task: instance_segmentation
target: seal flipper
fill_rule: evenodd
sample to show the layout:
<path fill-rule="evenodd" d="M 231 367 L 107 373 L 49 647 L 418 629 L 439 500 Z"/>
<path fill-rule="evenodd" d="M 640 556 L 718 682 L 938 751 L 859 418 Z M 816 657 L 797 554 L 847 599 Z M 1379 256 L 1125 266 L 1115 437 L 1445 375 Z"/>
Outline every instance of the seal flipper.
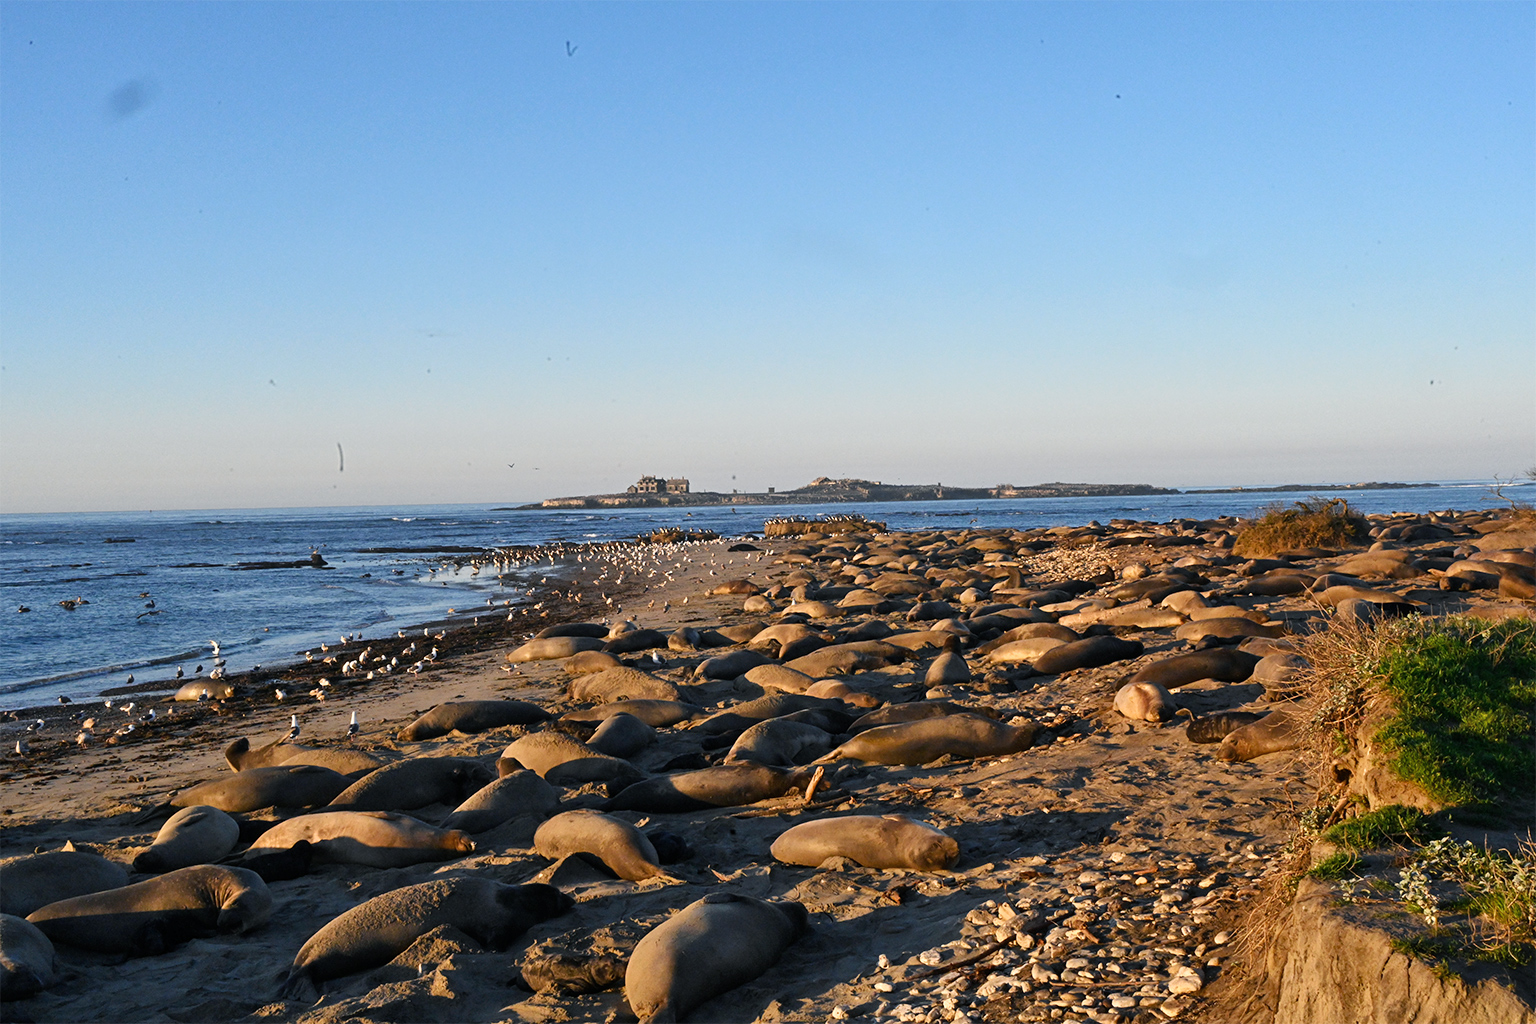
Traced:
<path fill-rule="evenodd" d="M 168 801 L 159 805 L 145 809 L 131 819 L 129 824 L 138 825 L 147 824 L 163 816 L 168 818 L 176 808 Z"/>
<path fill-rule="evenodd" d="M 310 975 L 308 966 L 291 968 L 281 990 L 284 999 L 313 1003 L 317 1002 L 320 997 L 319 990 Z"/>

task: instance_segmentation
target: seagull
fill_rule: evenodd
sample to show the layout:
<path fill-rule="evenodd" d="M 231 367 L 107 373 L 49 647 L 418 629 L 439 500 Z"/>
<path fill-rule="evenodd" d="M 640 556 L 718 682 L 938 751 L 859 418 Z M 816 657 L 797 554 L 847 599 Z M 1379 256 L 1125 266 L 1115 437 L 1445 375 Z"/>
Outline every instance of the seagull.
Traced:
<path fill-rule="evenodd" d="M 16 742 L 16 754 L 21 755 L 26 755 L 28 752 L 28 745 L 24 739 L 19 738 Z"/>
<path fill-rule="evenodd" d="M 279 688 L 275 688 L 274 693 L 275 697 L 278 701 L 282 701 L 286 695 L 285 691 Z"/>
<path fill-rule="evenodd" d="M 201 674 L 204 670 L 204 665 L 199 664 L 194 671 L 194 675 Z"/>
<path fill-rule="evenodd" d="M 348 737 L 356 736 L 360 729 L 357 713 L 355 710 L 351 714 L 351 718 L 346 733 Z"/>
<path fill-rule="evenodd" d="M 133 702 L 128 703 L 128 704 L 121 706 L 120 710 L 126 714 L 132 714 L 135 706 Z"/>
<path fill-rule="evenodd" d="M 70 697 L 61 695 L 57 698 L 57 702 L 61 705 L 67 705 L 72 703 L 72 699 Z"/>
<path fill-rule="evenodd" d="M 175 678 L 180 679 L 184 678 L 184 669 L 180 666 L 176 669 Z"/>
<path fill-rule="evenodd" d="M 127 678 L 126 685 L 132 685 L 135 679 L 134 675 L 130 673 Z"/>
<path fill-rule="evenodd" d="M 292 714 L 290 722 L 290 731 L 278 742 L 290 742 L 297 738 L 301 731 L 296 714 Z"/>

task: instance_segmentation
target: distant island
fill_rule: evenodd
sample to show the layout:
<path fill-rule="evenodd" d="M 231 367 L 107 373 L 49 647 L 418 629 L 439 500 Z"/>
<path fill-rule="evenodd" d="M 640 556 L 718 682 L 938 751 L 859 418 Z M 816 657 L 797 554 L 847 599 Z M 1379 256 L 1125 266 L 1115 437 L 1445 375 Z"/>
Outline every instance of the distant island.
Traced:
<path fill-rule="evenodd" d="M 893 485 L 863 479 L 818 477 L 809 484 L 788 491 L 746 492 L 694 492 L 687 477 L 663 478 L 647 475 L 621 493 L 552 498 L 511 509 L 520 510 L 735 505 L 769 505 L 910 501 L 1063 498 L 1195 494 L 1304 492 L 1420 488 L 1440 485 L 1378 482 L 1350 484 L 1295 484 L 1266 487 L 1240 487 L 1183 491 L 1140 484 L 1045 483 L 1028 486 L 1006 484 L 985 488 L 948 486 L 943 484 Z"/>

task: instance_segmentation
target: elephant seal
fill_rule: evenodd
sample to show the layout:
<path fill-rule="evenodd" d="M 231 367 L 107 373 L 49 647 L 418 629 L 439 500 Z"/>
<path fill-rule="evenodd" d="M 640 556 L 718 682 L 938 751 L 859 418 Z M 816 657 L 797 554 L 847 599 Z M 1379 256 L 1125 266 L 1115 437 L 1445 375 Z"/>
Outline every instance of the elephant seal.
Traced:
<path fill-rule="evenodd" d="M 668 776 L 659 776 L 629 786 L 601 805 L 603 811 L 630 810 L 660 813 L 676 813 L 720 807 L 741 806 L 780 796 L 808 782 L 813 774 L 810 770 L 785 770 L 749 763 L 741 763 L 701 769 Z"/>
<path fill-rule="evenodd" d="M 1257 721 L 1234 729 L 1223 738 L 1216 754 L 1218 759 L 1231 762 L 1245 762 L 1266 754 L 1294 749 L 1302 743 L 1304 730 L 1300 722 L 1285 710 L 1275 710 Z"/>
<path fill-rule="evenodd" d="M 664 728 L 689 720 L 703 711 L 695 704 L 669 700 L 634 699 L 616 701 L 585 710 L 569 712 L 561 716 L 562 721 L 588 722 L 595 721 L 600 722 L 613 715 L 622 713 L 632 715 L 653 728 Z"/>
<path fill-rule="evenodd" d="M 694 671 L 695 678 L 711 680 L 734 679 L 757 667 L 772 664 L 772 659 L 761 653 L 748 649 L 742 649 L 707 659 L 699 664 Z"/>
<path fill-rule="evenodd" d="M 680 701 L 683 695 L 678 686 L 639 670 L 622 666 L 578 677 L 572 680 L 568 691 L 571 698 L 577 700 L 610 702 L 627 699 L 644 699 Z"/>
<path fill-rule="evenodd" d="M 1254 723 L 1264 718 L 1270 712 L 1256 712 L 1228 711 L 1203 716 L 1190 721 L 1185 730 L 1186 736 L 1190 742 L 1198 744 L 1218 743 L 1235 730 Z"/>
<path fill-rule="evenodd" d="M 1135 721 L 1150 721 L 1165 722 L 1174 717 L 1179 708 L 1167 689 L 1161 683 L 1146 681 L 1131 681 L 1122 686 L 1117 692 L 1114 701 L 1115 710 L 1125 717 Z"/>
<path fill-rule="evenodd" d="M 875 727 L 862 731 L 820 759 L 824 762 L 845 759 L 892 765 L 911 765 L 926 764 L 946 755 L 961 759 L 1010 754 L 1025 750 L 1033 744 L 1039 729 L 1033 722 L 1015 726 L 968 713 Z"/>
<path fill-rule="evenodd" d="M 194 680 L 183 685 L 172 698 L 178 702 L 189 702 L 207 699 L 212 700 L 227 700 L 235 696 L 235 687 L 225 680 Z"/>
<path fill-rule="evenodd" d="M 594 637 L 561 636 L 530 640 L 507 654 L 506 659 L 509 663 L 516 664 L 534 661 L 565 659 L 587 651 L 599 651 L 604 645 L 604 640 Z"/>
<path fill-rule="evenodd" d="M 556 814 L 540 825 L 534 836 L 534 851 L 554 861 L 578 852 L 598 856 L 618 877 L 633 881 L 640 881 L 663 873 L 656 850 L 649 839 L 634 826 L 618 818 L 590 809 L 579 809 Z"/>
<path fill-rule="evenodd" d="M 851 706 L 865 708 L 877 708 L 883 703 L 873 694 L 851 687 L 839 678 L 814 681 L 804 692 L 808 696 L 835 699 Z"/>
<path fill-rule="evenodd" d="M 1027 664 L 1033 667 L 1034 662 L 1047 652 L 1063 645 L 1067 642 L 1055 637 L 1044 636 L 1013 640 L 985 651 L 985 656 L 992 662 L 998 664 Z"/>
<path fill-rule="evenodd" d="M 703 1003 L 763 975 L 809 927 L 809 913 L 797 902 L 771 902 L 719 891 L 698 900 L 647 933 L 633 949 L 625 975 L 625 998 L 642 1024 L 677 1021 Z"/>
<path fill-rule="evenodd" d="M 474 734 L 509 725 L 527 725 L 544 721 L 551 717 L 543 708 L 529 702 L 516 700 L 445 701 L 400 730 L 398 737 L 401 741 L 413 742 L 435 738 L 453 732 Z"/>
<path fill-rule="evenodd" d="M 260 767 L 309 764 L 321 766 L 354 778 L 383 766 L 386 762 L 360 750 L 345 748 L 320 748 L 287 744 L 282 737 L 258 748 L 252 748 L 247 737 L 239 737 L 225 748 L 225 757 L 231 768 L 238 772 Z"/>
<path fill-rule="evenodd" d="M 52 942 L 37 926 L 15 915 L 0 913 L 0 1001 L 10 1001 L 28 998 L 57 982 L 56 957 Z"/>
<path fill-rule="evenodd" d="M 960 851 L 956 840 L 937 829 L 904 815 L 851 815 L 804 822 L 788 829 L 775 840 L 770 851 L 774 858 L 784 863 L 815 867 L 830 857 L 844 857 L 862 866 L 879 869 L 907 869 L 932 872 L 951 868 L 958 860 Z"/>
<path fill-rule="evenodd" d="M 95 853 L 77 850 L 70 843 L 63 849 L 0 859 L 0 912 L 21 918 L 44 906 L 65 899 L 122 887 L 127 884 L 129 873 L 125 867 Z"/>
<path fill-rule="evenodd" d="M 773 766 L 792 766 L 806 763 L 829 752 L 835 744 L 832 734 L 813 725 L 777 718 L 756 723 L 742 732 L 730 749 L 724 763 L 749 762 Z"/>
<path fill-rule="evenodd" d="M 230 776 L 198 784 L 176 794 L 171 800 L 142 812 L 134 823 L 149 821 L 176 808 L 205 805 L 230 813 L 243 813 L 271 807 L 312 807 L 327 804 L 353 784 L 350 778 L 330 769 L 313 765 L 280 765 L 242 770 Z"/>
<path fill-rule="evenodd" d="M 1418 606 L 1405 601 L 1391 602 L 1381 602 L 1350 598 L 1338 603 L 1335 607 L 1335 617 L 1337 621 L 1354 624 L 1363 628 L 1384 620 L 1417 614 L 1421 611 Z"/>
<path fill-rule="evenodd" d="M 287 819 L 262 834 L 247 851 L 247 857 L 256 851 L 289 849 L 302 840 L 310 844 L 318 860 L 339 863 L 353 863 L 382 868 L 398 867 L 431 861 L 449 860 L 475 852 L 475 843 L 463 831 L 439 829 L 407 815 L 377 811 L 342 811 L 326 810 Z"/>
<path fill-rule="evenodd" d="M 451 924 L 488 948 L 501 949 L 533 925 L 567 912 L 575 901 L 548 885 L 509 885 L 480 877 L 456 877 L 405 886 L 383 893 L 339 915 L 316 932 L 298 951 L 283 987 L 284 997 L 315 1000 L 321 982 L 387 964 L 423 935 L 440 926 Z"/>
<path fill-rule="evenodd" d="M 972 681 L 972 673 L 963 656 L 953 651 L 945 651 L 931 662 L 924 678 L 926 686 L 961 685 Z"/>
<path fill-rule="evenodd" d="M 602 640 L 608 638 L 610 631 L 610 627 L 600 623 L 583 623 L 563 623 L 547 627 L 536 634 L 534 639 L 539 640 L 554 638 L 567 638 L 576 637 Z"/>
<path fill-rule="evenodd" d="M 407 811 L 438 803 L 457 805 L 481 787 L 495 781 L 496 775 L 487 767 L 471 759 L 451 757 L 429 757 L 404 760 L 383 767 L 355 782 L 329 802 L 328 808 L 334 810 L 377 811 Z"/>
<path fill-rule="evenodd" d="M 214 807 L 194 806 L 180 809 L 162 826 L 152 845 L 137 855 L 133 862 L 134 870 L 147 873 L 162 873 L 189 866 L 216 862 L 234 850 L 240 840 L 240 825 L 233 817 Z"/>
<path fill-rule="evenodd" d="M 745 673 L 744 679 L 766 689 L 774 689 L 792 693 L 803 693 L 817 681 L 811 677 L 775 663 L 766 663 L 750 669 Z"/>
<path fill-rule="evenodd" d="M 264 881 L 252 871 L 236 867 L 198 865 L 178 869 L 135 884 L 51 903 L 27 917 L 53 941 L 94 951 L 138 956 L 157 955 L 194 937 L 216 933 L 247 932 L 266 924 L 272 909 L 272 897 Z"/>
<path fill-rule="evenodd" d="M 267 850 L 247 851 L 238 865 L 254 872 L 267 882 L 289 880 L 305 876 L 309 873 L 314 859 L 314 849 L 307 840 L 300 840 L 287 850 Z"/>
<path fill-rule="evenodd" d="M 1113 636 L 1095 636 L 1067 643 L 1044 652 L 1032 663 L 1035 671 L 1049 676 L 1076 669 L 1093 668 L 1139 656 L 1144 650 L 1144 646 L 1139 642 L 1121 639 Z"/>
<path fill-rule="evenodd" d="M 609 639 L 604 645 L 603 652 L 618 655 L 668 646 L 668 635 L 654 629 L 636 629 Z"/>
<path fill-rule="evenodd" d="M 785 662 L 786 667 L 814 678 L 820 678 L 836 674 L 847 674 L 878 669 L 901 663 L 910 653 L 900 647 L 877 639 L 826 646 Z"/>
<path fill-rule="evenodd" d="M 578 653 L 567 659 L 561 664 L 561 671 L 571 676 L 592 674 L 614 668 L 622 667 L 622 663 L 615 655 L 602 651 L 596 650 Z"/>
<path fill-rule="evenodd" d="M 619 758 L 632 757 L 656 742 L 656 734 L 653 728 L 638 718 L 627 713 L 619 713 L 606 718 L 587 740 L 587 745 L 600 753 Z"/>
<path fill-rule="evenodd" d="M 695 724 L 692 730 L 708 735 L 721 735 L 740 732 L 759 722 L 806 710 L 829 709 L 846 712 L 846 707 L 841 701 L 779 691 L 775 691 L 763 697 L 738 704 Z"/>
<path fill-rule="evenodd" d="M 865 714 L 853 722 L 845 731 L 854 734 L 876 727 L 960 714 L 969 714 L 1000 719 L 1000 713 L 988 708 L 970 706 L 943 700 L 925 700 L 899 704 L 890 704 Z"/>
<path fill-rule="evenodd" d="M 1193 620 L 1175 629 L 1174 636 L 1178 639 L 1196 642 L 1209 638 L 1221 640 L 1231 640 L 1249 637 L 1260 637 L 1277 638 L 1283 635 L 1283 627 L 1264 625 L 1246 617 L 1232 616 Z"/>
<path fill-rule="evenodd" d="M 592 782 L 628 784 L 644 778 L 644 773 L 625 760 L 604 754 L 561 732 L 546 730 L 519 737 L 506 747 L 502 755 L 503 759 L 512 759 L 554 784 L 576 786 Z"/>
<path fill-rule="evenodd" d="M 515 770 L 475 792 L 442 821 L 440 827 L 446 830 L 458 830 L 473 834 L 488 831 L 519 815 L 536 815 L 541 818 L 551 814 L 559 805 L 559 794 L 551 785 L 532 771 Z"/>
<path fill-rule="evenodd" d="M 1250 677 L 1260 660 L 1257 656 L 1226 647 L 1218 647 L 1174 656 L 1146 665 L 1131 676 L 1129 683 L 1151 682 L 1170 689 L 1204 679 L 1213 679 L 1226 682 L 1242 682 Z"/>

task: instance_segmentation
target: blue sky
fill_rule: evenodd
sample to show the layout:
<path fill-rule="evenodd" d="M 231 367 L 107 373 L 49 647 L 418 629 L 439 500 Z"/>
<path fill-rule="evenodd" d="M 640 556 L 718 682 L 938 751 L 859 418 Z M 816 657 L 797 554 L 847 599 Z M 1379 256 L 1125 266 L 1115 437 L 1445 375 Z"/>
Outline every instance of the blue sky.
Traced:
<path fill-rule="evenodd" d="M 0 27 L 0 510 L 15 511 L 521 500 L 622 488 L 643 472 L 690 475 L 696 489 L 788 489 L 821 474 L 974 485 L 1063 479 L 1185 485 L 1509 476 L 1536 462 L 1536 4 L 71 4 L 3 3 Z"/>

